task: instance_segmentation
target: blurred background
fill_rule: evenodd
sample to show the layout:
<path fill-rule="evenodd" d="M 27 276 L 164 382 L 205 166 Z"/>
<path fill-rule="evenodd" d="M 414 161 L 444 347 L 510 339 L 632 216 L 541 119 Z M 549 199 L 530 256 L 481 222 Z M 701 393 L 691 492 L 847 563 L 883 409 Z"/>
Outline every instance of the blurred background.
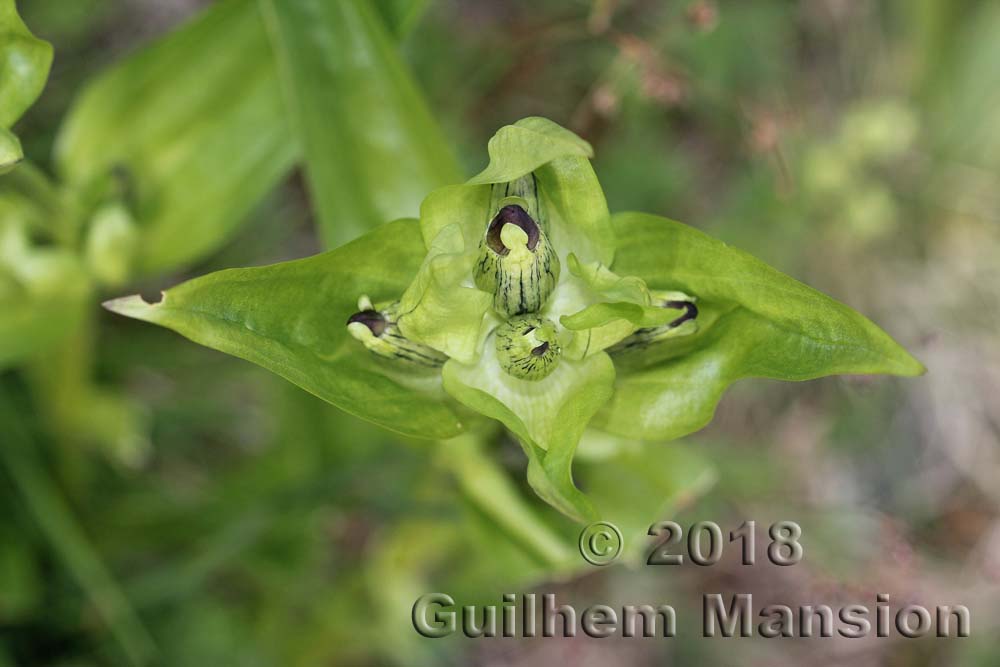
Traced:
<path fill-rule="evenodd" d="M 7 367 L 0 379 L 6 397 L 0 419 L 0 666 L 180 665 L 597 664 L 839 665 L 994 666 L 1000 661 L 1000 167 L 1000 4 L 986 0 L 758 0 L 447 1 L 407 3 L 376 3 L 386 22 L 405 5 L 396 35 L 400 52 L 468 176 L 485 166 L 485 143 L 500 126 L 528 115 L 545 115 L 590 140 L 611 209 L 653 212 L 697 226 L 858 309 L 889 332 L 930 368 L 918 379 L 842 377 L 801 383 L 742 380 L 725 396 L 713 425 L 682 441 L 609 448 L 598 434 L 587 439 L 576 470 L 582 487 L 619 505 L 639 528 L 661 518 L 715 521 L 728 531 L 744 521 L 796 520 L 803 528 L 804 561 L 795 567 L 741 566 L 733 548 L 716 567 L 626 567 L 552 566 L 524 549 L 475 503 L 476 470 L 456 469 L 444 448 L 399 437 L 356 420 L 255 366 L 190 343 L 168 331 L 99 311 L 102 298 L 157 290 L 216 269 L 268 263 L 322 251 L 303 176 L 292 169 L 213 251 L 187 264 L 98 289 L 86 308 L 88 361 L 88 399 L 80 404 L 79 341 L 49 349 L 42 364 Z M 29 159 L 47 174 L 60 123 L 87 79 L 183 23 L 208 4 L 197 0 L 26 0 L 18 6 L 31 31 L 55 45 L 54 67 L 43 96 L 16 127 Z M 551 592 L 582 606 L 667 601 L 679 611 L 680 633 L 675 639 L 420 640 L 410 626 L 410 607 L 419 594 L 442 590 L 467 603 L 497 600 L 502 592 Z M 965 604 L 972 612 L 972 637 L 960 640 L 701 640 L 701 594 L 752 591 L 755 603 L 873 604 L 877 591 L 924 605 Z M 524 504 L 552 534 L 572 545 L 579 527 L 549 509 L 527 489 L 519 447 L 498 432 L 482 458 L 499 463 Z M 651 470 L 657 495 L 643 494 L 634 481 Z"/>

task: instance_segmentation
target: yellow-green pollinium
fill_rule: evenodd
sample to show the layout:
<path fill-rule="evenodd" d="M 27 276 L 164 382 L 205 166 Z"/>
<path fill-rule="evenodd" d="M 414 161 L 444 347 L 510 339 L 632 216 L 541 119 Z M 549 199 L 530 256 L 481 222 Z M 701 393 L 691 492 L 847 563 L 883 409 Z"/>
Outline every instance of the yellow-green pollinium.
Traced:
<path fill-rule="evenodd" d="M 554 371 L 558 363 L 561 352 L 555 325 L 549 320 L 534 315 L 514 317 L 499 326 L 495 333 L 495 341 L 497 357 L 503 370 L 515 378 L 531 381 L 542 380 Z"/>

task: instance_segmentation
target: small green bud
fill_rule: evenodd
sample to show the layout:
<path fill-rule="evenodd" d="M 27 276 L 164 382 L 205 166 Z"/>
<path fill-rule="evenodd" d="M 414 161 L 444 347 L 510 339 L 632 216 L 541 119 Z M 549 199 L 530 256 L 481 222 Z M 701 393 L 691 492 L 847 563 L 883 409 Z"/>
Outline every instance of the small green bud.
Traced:
<path fill-rule="evenodd" d="M 359 310 L 348 319 L 347 326 L 349 333 L 375 355 L 395 361 L 399 361 L 432 368 L 440 367 L 447 360 L 447 356 L 429 347 L 406 338 L 400 331 L 397 324 L 399 301 L 383 304 L 377 310 L 367 296 L 362 296 L 358 303 Z"/>
<path fill-rule="evenodd" d="M 139 233 L 131 214 L 124 204 L 116 201 L 104 205 L 96 211 L 91 221 L 85 243 L 85 257 L 90 270 L 101 283 L 110 286 L 118 286 L 124 284 L 131 275 L 132 265 L 139 239 Z"/>
<path fill-rule="evenodd" d="M 631 335 L 608 349 L 609 353 L 614 354 L 644 348 L 654 343 L 671 338 L 694 334 L 698 331 L 696 298 L 680 292 L 654 292 L 652 305 L 669 309 L 675 309 L 684 311 L 679 316 L 665 325 L 638 329 Z"/>
<path fill-rule="evenodd" d="M 558 363 L 561 351 L 555 326 L 551 321 L 535 316 L 517 316 L 500 325 L 495 332 L 496 353 L 501 366 L 509 375 L 522 380 L 535 381 L 542 380 L 554 371 Z"/>
<path fill-rule="evenodd" d="M 523 207 L 517 204 L 510 204 L 502 207 L 489 224 L 480 246 L 479 259 L 474 270 L 475 283 L 478 288 L 494 295 L 493 308 L 502 316 L 507 317 L 539 311 L 556 286 L 560 269 L 559 260 L 545 233 Z"/>

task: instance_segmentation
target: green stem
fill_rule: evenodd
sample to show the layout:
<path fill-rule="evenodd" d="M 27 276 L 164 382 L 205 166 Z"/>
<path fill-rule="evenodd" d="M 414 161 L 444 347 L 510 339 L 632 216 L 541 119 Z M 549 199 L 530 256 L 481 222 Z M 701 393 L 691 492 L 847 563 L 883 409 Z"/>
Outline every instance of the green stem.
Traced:
<path fill-rule="evenodd" d="M 118 642 L 129 663 L 136 666 L 149 664 L 158 654 L 155 644 L 98 554 L 73 516 L 71 510 L 44 469 L 29 435 L 21 421 L 4 396 L 0 393 L 0 422 L 6 426 L 6 438 L 0 449 L 0 462 L 6 469 L 42 532 L 67 569 L 84 591 Z"/>
<path fill-rule="evenodd" d="M 61 192 L 44 171 L 30 161 L 25 160 L 14 170 L 4 176 L 2 186 L 23 196 L 39 208 L 41 215 L 36 219 L 33 215 L 30 220 L 40 232 L 50 235 L 52 239 L 63 245 L 72 246 L 75 240 L 74 223 L 67 214 L 67 208 Z"/>
<path fill-rule="evenodd" d="M 544 564 L 551 567 L 565 566 L 572 559 L 572 553 L 561 538 L 542 522 L 524 500 L 505 472 L 490 458 L 484 453 L 480 438 L 473 434 L 467 434 L 440 443 L 443 462 L 457 478 L 462 492 L 470 502 L 487 515 L 515 541 L 523 546 Z"/>

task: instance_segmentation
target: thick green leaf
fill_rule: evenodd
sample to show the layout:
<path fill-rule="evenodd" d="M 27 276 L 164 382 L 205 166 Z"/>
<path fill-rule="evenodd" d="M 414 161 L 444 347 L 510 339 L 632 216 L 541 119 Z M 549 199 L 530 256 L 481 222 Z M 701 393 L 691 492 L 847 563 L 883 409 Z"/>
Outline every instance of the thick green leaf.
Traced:
<path fill-rule="evenodd" d="M 418 23 L 427 10 L 431 0 L 376 0 L 373 4 L 393 36 L 397 38 L 402 38 L 409 34 Z"/>
<path fill-rule="evenodd" d="M 333 248 L 386 221 L 417 214 L 422 198 L 433 189 L 462 179 L 448 144 L 411 76 L 400 59 L 383 21 L 368 1 L 303 0 L 294 2 L 259 0 L 281 67 L 288 108 L 304 152 L 307 177 L 325 243 Z"/>
<path fill-rule="evenodd" d="M 139 295 L 113 300 L 104 305 L 112 311 L 170 328 L 198 343 L 259 364 L 341 409 L 406 435 L 428 438 L 450 438 L 464 428 L 446 401 L 435 372 L 423 378 L 372 355 L 347 332 L 346 321 L 356 310 L 357 296 L 367 293 L 376 302 L 398 298 L 417 272 L 424 252 L 417 221 L 401 220 L 383 226 L 361 238 L 338 249 L 309 258 L 257 268 L 225 270 L 197 278 L 166 291 L 158 304 L 147 304 Z"/>
<path fill-rule="evenodd" d="M 614 398 L 596 419 L 601 427 L 624 436 L 645 439 L 671 439 L 690 433 L 709 423 L 724 390 L 734 381 L 751 376 L 790 380 L 805 380 L 833 374 L 889 374 L 911 376 L 924 372 L 923 366 L 873 323 L 850 308 L 777 271 L 749 255 L 685 225 L 651 215 L 624 212 L 612 218 L 619 240 L 614 268 L 619 274 L 640 276 L 654 289 L 679 289 L 698 298 L 700 330 L 696 335 L 670 341 L 639 354 L 653 364 L 635 372 L 619 372 Z M 636 363 L 626 358 L 623 370 Z"/>
<path fill-rule="evenodd" d="M 597 517 L 591 502 L 575 487 L 572 476 L 572 460 L 581 435 L 596 411 L 610 398 L 614 373 L 613 365 L 606 354 L 597 354 L 580 361 L 562 360 L 552 374 L 542 380 L 533 382 L 514 378 L 502 370 L 493 351 L 492 338 L 486 341 L 486 350 L 476 365 L 466 365 L 453 360 L 446 363 L 443 374 L 444 386 L 449 393 L 468 407 L 500 421 L 518 437 L 529 459 L 528 480 L 539 496 L 572 518 L 582 520 Z"/>
<path fill-rule="evenodd" d="M 289 170 L 297 157 L 298 147 L 287 125 L 274 58 L 254 0 L 225 0 L 208 9 L 189 24 L 121 62 L 89 84 L 70 111 L 57 141 L 56 158 L 60 174 L 77 191 L 90 193 L 96 201 L 83 201 L 84 215 L 107 195 L 100 188 L 112 171 L 125 172 L 140 234 L 136 269 L 142 273 L 162 271 L 191 262 L 216 248 Z"/>
<path fill-rule="evenodd" d="M 53 50 L 50 44 L 33 36 L 18 15 L 15 0 L 0 0 L 0 129 L 6 129 L 13 125 L 34 102 L 43 90 L 53 58 Z"/>

